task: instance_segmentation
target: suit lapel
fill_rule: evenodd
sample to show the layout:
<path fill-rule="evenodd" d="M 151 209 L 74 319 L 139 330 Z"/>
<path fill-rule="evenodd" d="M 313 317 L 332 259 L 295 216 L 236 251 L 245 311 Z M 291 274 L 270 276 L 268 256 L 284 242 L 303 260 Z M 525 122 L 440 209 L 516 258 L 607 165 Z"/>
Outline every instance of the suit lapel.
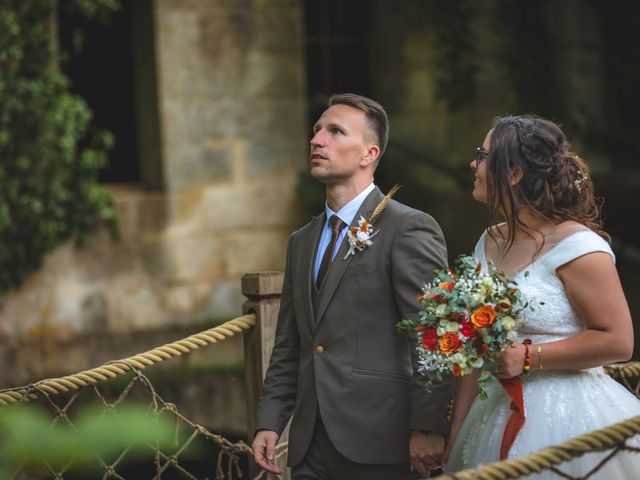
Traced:
<path fill-rule="evenodd" d="M 302 289 L 304 293 L 305 306 L 308 313 L 311 326 L 315 325 L 315 321 L 314 308 L 312 299 L 313 275 L 316 252 L 322 229 L 325 222 L 326 214 L 324 213 L 314 218 L 310 227 L 307 232 L 307 237 L 300 242 L 302 248 L 307 248 L 311 247 L 306 253 L 308 257 L 307 261 L 302 262 L 302 266 L 299 279 L 299 285 L 307 287 Z"/>
<path fill-rule="evenodd" d="M 318 293 L 317 306 L 315 319 L 317 323 L 322 320 L 324 314 L 341 280 L 355 255 L 350 254 L 345 260 L 345 256 L 349 250 L 347 236 L 345 236 L 327 272 L 327 275 L 321 289 Z M 358 226 L 358 221 L 362 215 L 367 220 L 384 196 L 377 186 L 365 199 L 362 204 L 349 227 Z M 359 255 L 358 251 L 354 254 Z"/>

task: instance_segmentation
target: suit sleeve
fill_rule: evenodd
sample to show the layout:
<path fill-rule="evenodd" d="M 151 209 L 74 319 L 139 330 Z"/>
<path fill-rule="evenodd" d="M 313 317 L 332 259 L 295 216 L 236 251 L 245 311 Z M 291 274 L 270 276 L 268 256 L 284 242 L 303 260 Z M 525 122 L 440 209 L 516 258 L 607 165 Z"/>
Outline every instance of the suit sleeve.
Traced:
<path fill-rule="evenodd" d="M 275 336 L 275 341 L 263 386 L 263 390 L 258 409 L 257 417 L 256 430 L 272 430 L 281 434 L 293 412 L 296 398 L 298 365 L 299 361 L 299 337 L 293 304 L 291 252 L 291 238 L 287 248 L 287 259 L 281 300 Z"/>
<path fill-rule="evenodd" d="M 396 301 L 402 319 L 417 319 L 420 304 L 417 299 L 425 282 L 431 281 L 435 269 L 445 268 L 447 264 L 446 244 L 441 229 L 432 217 L 422 212 L 416 212 L 405 219 L 396 234 L 392 247 L 392 282 Z M 413 430 L 432 431 L 448 437 L 450 428 L 449 407 L 453 395 L 454 381 L 453 376 L 447 376 L 441 381 L 434 380 L 428 393 L 424 377 L 418 371 L 416 344 L 417 340 L 415 332 L 409 332 L 409 345 L 413 368 L 410 427 Z"/>

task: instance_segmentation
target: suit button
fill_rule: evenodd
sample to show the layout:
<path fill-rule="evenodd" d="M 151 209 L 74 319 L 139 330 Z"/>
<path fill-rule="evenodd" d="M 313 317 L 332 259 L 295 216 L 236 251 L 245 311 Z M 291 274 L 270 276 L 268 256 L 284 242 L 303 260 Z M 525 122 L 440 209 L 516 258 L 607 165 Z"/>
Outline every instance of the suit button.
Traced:
<path fill-rule="evenodd" d="M 324 351 L 324 347 L 321 345 L 319 345 L 315 347 L 315 352 L 319 354 L 323 353 Z"/>

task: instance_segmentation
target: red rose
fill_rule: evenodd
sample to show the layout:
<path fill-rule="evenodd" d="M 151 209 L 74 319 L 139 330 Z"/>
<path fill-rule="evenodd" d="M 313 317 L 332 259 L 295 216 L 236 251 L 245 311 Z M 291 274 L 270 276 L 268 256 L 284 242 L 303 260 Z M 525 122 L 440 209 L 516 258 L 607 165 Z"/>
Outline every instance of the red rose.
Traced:
<path fill-rule="evenodd" d="M 474 327 L 473 326 L 469 320 L 465 318 L 462 323 L 461 329 L 461 333 L 466 337 L 470 337 L 474 335 L 475 331 Z"/>
<path fill-rule="evenodd" d="M 435 328 L 424 328 L 422 331 L 422 345 L 428 350 L 434 350 L 436 346 L 437 340 L 437 333 Z"/>

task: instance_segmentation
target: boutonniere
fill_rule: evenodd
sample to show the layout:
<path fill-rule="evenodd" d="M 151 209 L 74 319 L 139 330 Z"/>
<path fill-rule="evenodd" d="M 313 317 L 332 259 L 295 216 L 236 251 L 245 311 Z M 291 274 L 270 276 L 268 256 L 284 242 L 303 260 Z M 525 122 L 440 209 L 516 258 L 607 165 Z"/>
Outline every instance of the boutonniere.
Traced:
<path fill-rule="evenodd" d="M 358 222 L 358 226 L 351 227 L 347 232 L 347 237 L 349 248 L 343 260 L 345 260 L 351 255 L 355 255 L 356 251 L 361 252 L 373 244 L 372 238 L 380 231 L 374 231 L 373 224 L 374 221 L 384 209 L 393 195 L 394 195 L 400 187 L 397 183 L 385 196 L 382 200 L 376 207 L 368 220 L 361 216 Z"/>

